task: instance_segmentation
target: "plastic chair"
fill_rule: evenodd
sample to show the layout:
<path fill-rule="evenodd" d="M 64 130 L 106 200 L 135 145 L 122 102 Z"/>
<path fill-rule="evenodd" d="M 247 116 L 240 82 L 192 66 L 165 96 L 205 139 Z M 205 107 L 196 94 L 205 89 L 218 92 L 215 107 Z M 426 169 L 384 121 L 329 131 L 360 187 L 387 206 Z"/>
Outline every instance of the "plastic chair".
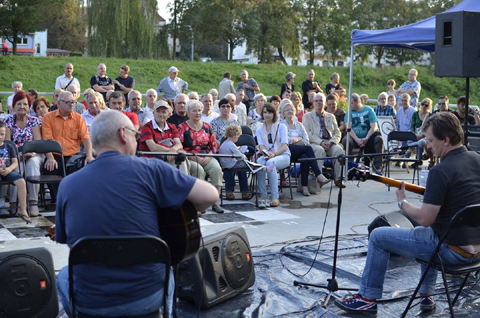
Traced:
<path fill-rule="evenodd" d="M 420 165 L 424 162 L 415 158 L 407 158 L 391 157 L 395 155 L 391 155 L 390 152 L 392 152 L 391 146 L 395 141 L 400 142 L 405 142 L 410 141 L 417 142 L 417 137 L 413 132 L 405 131 L 393 131 L 388 134 L 387 143 L 387 149 L 388 154 L 386 157 L 386 169 L 387 177 L 390 177 L 390 162 L 409 162 L 416 163 Z M 419 177 L 420 173 L 417 173 L 417 169 L 413 169 L 413 174 L 412 183 L 415 184 L 415 176 L 417 176 L 417 185 L 420 182 Z"/>
<path fill-rule="evenodd" d="M 480 271 L 480 257 L 478 258 L 479 262 L 473 264 L 459 265 L 454 265 L 444 264 L 441 258 L 438 254 L 442 245 L 450 233 L 450 232 L 470 230 L 480 231 L 480 204 L 465 207 L 455 214 L 442 238 L 440 239 L 432 256 L 428 262 L 417 259 L 418 262 L 427 266 L 427 267 L 418 284 L 402 316 L 405 317 L 411 307 L 412 303 L 416 296 L 424 280 L 429 269 L 433 268 L 441 272 L 451 316 L 454 317 L 454 312 L 453 308 L 471 273 L 474 272 Z M 446 278 L 446 274 L 454 276 L 466 275 L 460 287 L 453 300 L 451 300 L 448 284 Z M 472 243 L 475 244 L 479 244 L 480 240 Z"/>
<path fill-rule="evenodd" d="M 61 155 L 61 159 L 63 168 L 62 173 L 63 171 L 63 176 L 55 175 L 50 175 L 30 176 L 26 175 L 26 169 L 24 169 L 24 177 L 26 181 L 32 183 L 36 184 L 40 184 L 40 192 L 39 203 L 41 202 L 44 206 L 46 205 L 45 198 L 45 193 L 43 185 L 48 184 L 52 185 L 56 184 L 58 185 L 66 175 L 65 162 L 61 145 L 57 141 L 53 140 L 32 140 L 25 143 L 22 148 L 23 153 L 34 152 L 41 154 L 45 154 L 51 152 L 58 153 Z M 26 167 L 25 157 L 23 158 L 24 167 Z"/>
<path fill-rule="evenodd" d="M 164 293 L 164 317 L 169 317 L 167 302 L 170 273 L 170 253 L 168 245 L 160 238 L 148 235 L 143 236 L 92 236 L 83 238 L 77 241 L 70 250 L 68 267 L 69 277 L 69 293 L 71 305 L 70 306 L 71 310 L 70 317 L 88 318 L 93 317 L 79 312 L 78 317 L 75 308 L 74 292 L 73 288 L 74 284 L 73 269 L 74 265 L 91 264 L 99 264 L 114 267 L 124 267 L 150 263 L 165 263 Z M 162 317 L 159 310 L 149 314 L 135 317 L 138 318 L 143 317 L 147 318 Z"/>

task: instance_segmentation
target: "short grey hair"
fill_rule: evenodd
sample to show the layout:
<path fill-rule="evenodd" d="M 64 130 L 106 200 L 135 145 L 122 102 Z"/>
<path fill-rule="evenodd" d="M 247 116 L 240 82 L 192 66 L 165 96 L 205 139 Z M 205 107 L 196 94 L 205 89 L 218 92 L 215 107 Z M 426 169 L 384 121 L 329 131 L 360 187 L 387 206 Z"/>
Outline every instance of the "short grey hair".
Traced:
<path fill-rule="evenodd" d="M 199 96 L 197 92 L 195 91 L 190 91 L 188 94 L 188 98 L 190 99 L 194 99 L 192 97 L 196 96 L 199 100 Z"/>
<path fill-rule="evenodd" d="M 351 95 L 351 99 L 352 99 L 356 102 L 360 102 L 358 101 L 362 102 L 361 101 L 359 94 L 355 93 L 352 93 Z"/>
<path fill-rule="evenodd" d="M 87 94 L 85 100 L 85 101 L 88 105 L 88 103 L 91 97 L 94 97 L 92 96 L 96 97 L 100 104 L 100 100 L 98 100 L 98 95 L 96 94 L 100 94 L 101 95 L 100 93 L 96 92 L 95 92 L 91 94 Z"/>
<path fill-rule="evenodd" d="M 388 94 L 385 92 L 383 92 L 379 94 L 378 99 L 380 99 L 380 97 L 385 97 L 386 101 L 388 98 Z"/>
<path fill-rule="evenodd" d="M 146 94 L 147 96 L 150 91 L 155 92 L 155 93 L 157 96 L 158 98 L 158 95 L 156 91 L 157 90 L 150 88 L 152 89 L 148 89 L 146 92 Z"/>
<path fill-rule="evenodd" d="M 186 109 L 187 113 L 192 109 L 196 107 L 200 108 L 203 112 L 204 107 L 203 103 L 199 101 L 195 100 L 189 100 L 186 105 Z"/>
<path fill-rule="evenodd" d="M 404 98 L 402 97 L 408 98 L 406 99 L 410 101 L 411 100 L 411 96 L 409 94 L 405 93 L 404 93 L 400 95 L 400 98 Z"/>
<path fill-rule="evenodd" d="M 93 121 L 91 127 L 90 134 L 93 147 L 97 152 L 101 149 L 107 147 L 111 147 L 112 143 L 118 143 L 118 130 L 122 127 L 128 127 L 134 129 L 133 125 L 127 116 L 120 112 L 112 111 L 103 111 L 98 114 Z"/>
<path fill-rule="evenodd" d="M 263 98 L 265 101 L 266 103 L 267 100 L 265 95 L 261 93 L 257 94 L 254 96 L 254 104 L 258 99 Z"/>
<path fill-rule="evenodd" d="M 222 98 L 225 98 L 232 97 L 236 99 L 236 95 L 232 93 L 228 93 Z"/>
<path fill-rule="evenodd" d="M 219 91 L 214 88 L 210 90 L 209 93 L 209 94 L 213 95 L 211 94 L 216 93 L 218 96 L 219 93 L 217 92 Z"/>
<path fill-rule="evenodd" d="M 20 84 L 20 85 L 23 89 L 23 85 L 22 82 L 18 81 L 14 81 L 13 83 L 12 81 L 11 87 L 13 88 L 16 84 Z"/>
<path fill-rule="evenodd" d="M 71 96 L 73 99 L 73 94 L 69 91 L 65 91 L 65 90 L 60 93 L 58 98 L 59 100 L 65 97 L 66 96 Z"/>
<path fill-rule="evenodd" d="M 280 103 L 278 109 L 278 113 L 279 111 L 280 115 L 283 115 L 284 111 L 285 108 L 290 105 L 291 106 L 292 106 L 295 111 L 295 106 L 293 104 L 290 99 L 283 99 Z"/>
<path fill-rule="evenodd" d="M 177 94 L 174 99 L 174 102 L 175 104 L 180 97 L 185 97 L 186 99 L 187 104 L 189 100 L 189 99 L 187 95 L 182 93 L 181 94 Z"/>
<path fill-rule="evenodd" d="M 326 98 L 324 93 L 320 92 L 318 92 L 312 97 L 315 98 L 315 96 L 321 96 L 323 97 L 323 101 L 326 102 Z"/>
<path fill-rule="evenodd" d="M 141 98 L 142 96 L 142 95 L 140 91 L 136 90 L 134 90 L 130 91 L 127 95 L 127 98 L 130 99 L 132 93 L 134 92 L 139 94 Z"/>

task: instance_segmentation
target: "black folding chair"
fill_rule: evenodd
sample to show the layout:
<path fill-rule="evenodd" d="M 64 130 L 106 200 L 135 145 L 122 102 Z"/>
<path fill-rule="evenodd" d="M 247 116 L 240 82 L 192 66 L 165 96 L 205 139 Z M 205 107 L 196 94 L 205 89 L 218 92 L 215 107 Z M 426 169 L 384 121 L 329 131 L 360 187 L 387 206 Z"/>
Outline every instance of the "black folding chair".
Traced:
<path fill-rule="evenodd" d="M 75 311 L 74 284 L 73 268 L 75 265 L 90 264 L 104 265 L 112 267 L 125 267 L 149 263 L 165 263 L 164 293 L 164 317 L 170 317 L 169 315 L 167 302 L 170 273 L 170 252 L 168 246 L 164 241 L 157 237 L 147 235 L 143 236 L 92 236 L 83 238 L 77 241 L 70 250 L 68 267 L 69 277 L 69 292 L 71 313 L 68 315 L 73 318 L 95 318 L 92 316 Z M 135 317 L 138 318 L 153 318 L 162 317 L 159 310 L 149 314 Z"/>
<path fill-rule="evenodd" d="M 454 317 L 454 312 L 453 308 L 469 277 L 472 272 L 480 271 L 480 257 L 478 258 L 478 262 L 473 264 L 459 265 L 454 265 L 444 264 L 441 258 L 438 254 L 442 245 L 451 232 L 459 232 L 467 230 L 471 230 L 480 231 L 480 204 L 468 206 L 460 210 L 452 219 L 445 233 L 439 241 L 433 254 L 428 263 L 427 262 L 417 259 L 418 262 L 427 266 L 425 271 L 420 280 L 402 316 L 405 317 L 409 310 L 412 306 L 411 306 L 424 280 L 429 269 L 433 268 L 441 272 L 450 312 L 451 316 Z M 446 274 L 454 276 L 465 276 L 452 302 L 448 285 L 446 278 Z M 475 242 L 471 244 L 479 244 L 480 240 Z"/>
<path fill-rule="evenodd" d="M 13 141 L 8 140 L 4 140 L 4 143 L 7 144 L 11 145 L 15 152 L 15 155 L 17 159 L 18 165 L 20 168 L 20 163 L 19 153 L 18 149 L 16 145 Z M 7 181 L 3 180 L 0 180 L 0 187 L 3 186 L 14 185 L 14 183 L 12 182 Z M 13 214 L 15 214 L 18 210 L 18 199 L 17 201 L 17 208 L 16 206 L 15 211 Z M 9 212 L 12 214 L 12 211 Z M 11 189 L 10 190 L 11 192 Z"/>
<path fill-rule="evenodd" d="M 26 181 L 32 183 L 40 185 L 40 191 L 39 204 L 46 206 L 44 185 L 58 185 L 66 175 L 65 162 L 61 145 L 57 141 L 53 140 L 31 140 L 33 141 L 28 141 L 24 144 L 22 149 L 23 153 L 34 152 L 41 154 L 44 154 L 52 152 L 60 154 L 61 158 L 62 168 L 62 176 L 56 175 L 43 175 L 43 164 L 41 170 L 41 176 L 30 176 L 26 175 L 26 169 L 24 169 L 24 177 Z M 23 160 L 24 167 L 26 167 L 25 156 Z"/>
<path fill-rule="evenodd" d="M 241 126 L 242 131 L 242 135 L 249 135 L 253 137 L 253 133 L 252 129 L 248 126 L 244 125 Z"/>
<path fill-rule="evenodd" d="M 387 177 L 390 177 L 390 162 L 411 162 L 420 165 L 423 163 L 421 159 L 411 158 L 402 158 L 398 157 L 389 153 L 396 152 L 393 148 L 393 144 L 397 144 L 397 148 L 400 148 L 402 142 L 409 142 L 407 141 L 417 142 L 417 137 L 413 132 L 405 131 L 393 131 L 388 134 L 387 142 L 387 146 L 386 167 Z M 420 182 L 420 175 L 415 167 L 413 170 L 413 174 L 412 183 L 415 184 L 415 177 L 417 177 L 417 184 L 421 183 Z"/>

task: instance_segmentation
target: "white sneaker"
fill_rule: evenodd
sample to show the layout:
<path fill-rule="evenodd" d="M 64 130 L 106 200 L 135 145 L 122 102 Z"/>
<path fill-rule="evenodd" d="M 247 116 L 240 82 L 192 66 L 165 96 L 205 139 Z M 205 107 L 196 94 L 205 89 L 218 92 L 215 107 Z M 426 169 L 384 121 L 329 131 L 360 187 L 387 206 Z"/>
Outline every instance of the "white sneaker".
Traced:
<path fill-rule="evenodd" d="M 267 205 L 266 204 L 266 198 L 263 197 L 259 199 L 258 204 L 258 208 L 264 209 L 264 207 L 265 209 Z"/>

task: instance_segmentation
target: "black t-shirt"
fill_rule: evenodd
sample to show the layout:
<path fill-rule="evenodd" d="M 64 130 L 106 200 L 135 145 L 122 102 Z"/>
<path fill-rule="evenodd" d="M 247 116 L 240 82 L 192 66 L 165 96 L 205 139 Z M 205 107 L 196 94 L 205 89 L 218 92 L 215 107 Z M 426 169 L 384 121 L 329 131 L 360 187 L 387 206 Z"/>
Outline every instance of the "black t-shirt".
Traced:
<path fill-rule="evenodd" d="M 307 92 L 314 89 L 313 86 L 313 82 L 312 82 L 307 79 L 302 83 L 302 87 L 303 95 L 302 102 L 304 106 L 305 109 L 307 109 L 309 104 Z"/>
<path fill-rule="evenodd" d="M 283 93 L 288 89 L 290 88 L 287 85 L 287 83 L 285 83 L 281 86 L 281 90 L 280 97 L 282 97 Z M 295 87 L 294 84 L 291 84 L 291 92 L 293 93 L 295 91 Z"/>
<path fill-rule="evenodd" d="M 449 151 L 443 159 L 440 164 L 436 165 L 429 171 L 423 203 L 442 206 L 434 222 L 431 226 L 436 233 L 441 237 L 445 232 L 453 216 L 461 209 L 466 206 L 480 203 L 480 155 L 475 152 L 467 151 L 465 146 Z M 480 231 L 474 231 L 466 229 L 456 231 L 452 231 L 445 243 L 455 245 L 467 245 L 480 243 Z"/>
<path fill-rule="evenodd" d="M 118 77 L 115 79 L 127 88 L 134 88 L 135 83 L 135 79 L 133 77 L 129 76 L 125 77 L 127 78 Z M 123 92 L 119 85 L 115 84 L 114 87 L 115 91 L 121 91 Z M 126 94 L 124 94 L 125 100 L 128 101 L 128 93 Z"/>
<path fill-rule="evenodd" d="M 188 115 L 184 116 L 184 117 L 176 115 L 178 114 L 176 113 L 175 113 L 167 119 L 167 122 L 173 124 L 178 128 L 179 125 L 184 122 L 188 120 L 189 119 Z"/>
<path fill-rule="evenodd" d="M 94 85 L 105 86 L 112 85 L 113 83 L 111 79 L 107 76 L 103 77 L 99 77 L 98 75 L 92 76 L 90 82 L 92 90 Z M 103 97 L 105 102 L 106 102 L 106 93 L 101 93 Z"/>
<path fill-rule="evenodd" d="M 326 86 L 325 94 L 327 95 L 331 93 L 330 90 L 333 88 L 335 88 L 335 90 L 339 90 L 343 88 L 342 87 L 339 83 L 335 86 L 333 84 L 329 83 Z"/>

